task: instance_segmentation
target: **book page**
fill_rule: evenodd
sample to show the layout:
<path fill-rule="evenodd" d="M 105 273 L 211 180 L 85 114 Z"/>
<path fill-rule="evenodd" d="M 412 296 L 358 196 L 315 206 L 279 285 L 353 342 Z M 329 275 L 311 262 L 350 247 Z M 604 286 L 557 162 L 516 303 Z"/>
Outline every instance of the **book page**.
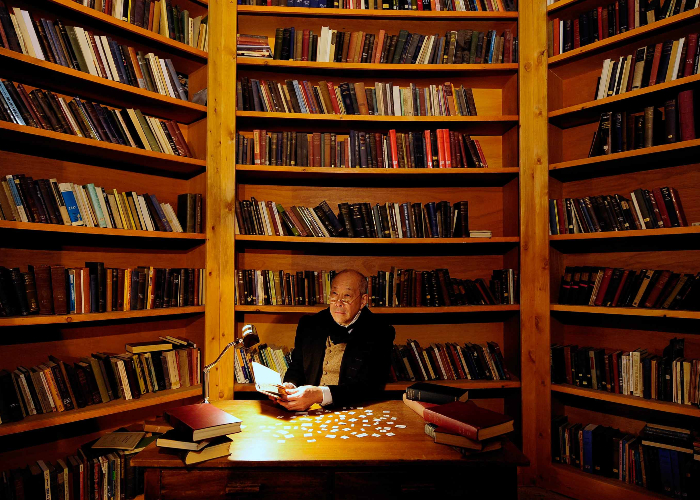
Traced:
<path fill-rule="evenodd" d="M 252 366 L 255 380 L 255 387 L 258 392 L 275 397 L 279 397 L 284 399 L 286 395 L 282 386 L 282 381 L 279 373 L 263 365 L 256 362 L 252 362 Z"/>
<path fill-rule="evenodd" d="M 141 439 L 145 436 L 145 432 L 113 432 L 103 436 L 96 442 L 92 446 L 92 448 L 108 448 L 126 450 L 130 450 L 134 449 Z"/>

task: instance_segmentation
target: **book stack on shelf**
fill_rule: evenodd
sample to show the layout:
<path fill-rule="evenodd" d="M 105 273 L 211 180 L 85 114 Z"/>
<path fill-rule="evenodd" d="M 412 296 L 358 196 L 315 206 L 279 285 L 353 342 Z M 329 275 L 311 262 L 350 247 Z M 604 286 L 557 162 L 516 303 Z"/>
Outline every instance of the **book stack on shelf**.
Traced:
<path fill-rule="evenodd" d="M 550 274 L 551 416 L 555 423 L 552 429 L 540 428 L 545 435 L 551 432 L 553 464 L 545 468 L 548 486 L 557 492 L 582 499 L 607 500 L 623 497 L 660 498 L 659 493 L 680 498 L 694 491 L 683 484 L 685 456 L 692 462 L 692 439 L 676 461 L 674 482 L 671 465 L 664 445 L 644 446 L 645 426 L 698 427 L 697 369 L 698 345 L 694 335 L 698 318 L 697 269 L 692 256 L 697 248 L 695 221 L 700 214 L 693 204 L 700 190 L 694 149 L 696 144 L 694 89 L 698 63 L 696 2 L 648 2 L 644 0 L 592 2 L 559 1 L 547 7 L 551 42 L 548 66 Z"/>
<path fill-rule="evenodd" d="M 241 0 L 238 5 L 261 6 L 321 8 L 376 10 L 451 11 L 461 12 L 472 11 L 479 11 L 500 12 L 517 10 L 517 2 L 510 0 L 503 1 L 499 0 L 396 0 L 334 0 L 330 2 L 326 0 L 312 0 L 306 1 L 298 0 L 254 0 Z"/>
<path fill-rule="evenodd" d="M 260 344 L 249 350 L 240 349 L 236 349 L 234 360 L 234 370 L 236 383 L 241 384 L 249 384 L 255 382 L 254 374 L 251 363 L 256 362 L 279 373 L 282 380 L 291 362 L 291 357 L 293 349 L 290 349 L 285 346 L 279 347 L 273 344 Z"/>
<path fill-rule="evenodd" d="M 111 0 L 90 2 L 52 1 L 0 3 L 0 234 L 0 324 L 3 328 L 0 356 L 4 361 L 0 439 L 0 467 L 21 486 L 25 474 L 41 459 L 50 470 L 61 459 L 71 469 L 66 457 L 104 433 L 195 399 L 200 395 L 199 366 L 205 353 L 206 275 L 207 258 L 217 259 L 218 249 L 208 248 L 204 210 L 208 199 L 206 161 L 207 108 L 188 100 L 207 87 L 207 4 L 185 0 L 169 11 L 165 2 Z M 165 354 L 125 352 L 125 346 L 160 337 L 186 338 L 198 347 L 177 345 Z M 24 419 L 5 418 L 8 393 Z M 91 420 L 91 425 L 69 423 Z"/>

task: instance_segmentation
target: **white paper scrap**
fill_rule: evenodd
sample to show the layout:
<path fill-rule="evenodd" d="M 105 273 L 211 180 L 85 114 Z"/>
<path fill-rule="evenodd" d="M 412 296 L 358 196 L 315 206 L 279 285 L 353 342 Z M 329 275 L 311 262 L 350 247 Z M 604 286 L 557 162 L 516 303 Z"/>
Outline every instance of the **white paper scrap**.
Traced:
<path fill-rule="evenodd" d="M 316 440 L 314 439 L 308 439 L 307 442 L 309 443 L 316 442 Z"/>
<path fill-rule="evenodd" d="M 306 433 L 305 432 L 304 437 L 309 437 L 313 436 L 313 433 Z"/>
<path fill-rule="evenodd" d="M 345 435 L 341 436 L 340 435 L 341 439 L 349 439 L 349 437 Z"/>
<path fill-rule="evenodd" d="M 328 438 L 334 438 L 337 436 L 334 434 L 329 434 L 324 437 Z"/>
<path fill-rule="evenodd" d="M 403 425 L 397 425 L 394 427 L 399 428 L 404 428 L 407 426 Z"/>

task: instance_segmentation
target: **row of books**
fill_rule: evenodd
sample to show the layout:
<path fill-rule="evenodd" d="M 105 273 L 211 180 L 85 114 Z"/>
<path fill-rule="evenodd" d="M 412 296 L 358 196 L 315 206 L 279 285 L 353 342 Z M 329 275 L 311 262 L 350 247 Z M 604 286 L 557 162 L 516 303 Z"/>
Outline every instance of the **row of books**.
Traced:
<path fill-rule="evenodd" d="M 83 5 L 137 26 L 204 51 L 208 51 L 208 16 L 201 16 L 191 17 L 188 10 L 184 10 L 178 5 L 172 5 L 170 0 L 75 0 Z"/>
<path fill-rule="evenodd" d="M 251 363 L 256 362 L 278 372 L 282 380 L 291 362 L 291 356 L 293 349 L 289 349 L 285 346 L 280 347 L 270 344 L 260 344 L 250 349 L 236 349 L 234 357 L 234 370 L 236 383 L 255 383 L 255 378 L 253 372 Z"/>
<path fill-rule="evenodd" d="M 353 83 L 343 82 L 336 87 L 332 82 L 320 81 L 318 86 L 314 86 L 308 81 L 286 80 L 284 84 L 269 80 L 261 81 L 245 77 L 237 84 L 237 109 L 246 111 L 316 114 L 395 116 L 477 116 L 477 111 L 472 90 L 463 86 L 456 88 L 450 82 L 440 85 L 430 85 L 426 87 L 418 87 L 412 83 L 407 87 L 396 86 L 390 82 L 376 82 L 374 87 L 367 87 L 361 82 Z"/>
<path fill-rule="evenodd" d="M 54 20 L 42 18 L 38 20 L 28 12 L 15 7 L 11 16 L 4 4 L 0 2 L 0 24 L 4 32 L 0 45 L 23 54 L 97 76 L 155 92 L 160 94 L 187 101 L 187 75 L 176 73 L 171 59 L 161 59 L 153 53 L 144 54 L 130 46 L 120 44 L 109 36 L 101 36 L 77 26 L 64 26 L 60 19 Z"/>
<path fill-rule="evenodd" d="M 697 437 L 690 430 L 647 423 L 638 436 L 618 429 L 597 424 L 586 424 L 569 421 L 567 416 L 559 416 L 552 419 L 551 449 L 553 462 L 575 466 L 585 472 L 615 479 L 675 498 L 697 498 L 700 493 L 698 477 L 700 473 L 700 462 L 694 458 L 693 444 Z"/>
<path fill-rule="evenodd" d="M 517 0 L 380 0 L 259 0 L 238 0 L 239 5 L 321 8 L 376 10 L 404 10 L 427 11 L 517 11 Z"/>
<path fill-rule="evenodd" d="M 22 174 L 7 175 L 5 180 L 0 181 L 0 220 L 50 224 L 132 230 L 176 232 L 201 232 L 201 217 L 202 207 L 201 194 L 178 194 L 178 209 L 177 213 L 169 203 L 159 203 L 155 195 L 149 194 L 138 195 L 134 192 L 119 192 L 115 189 L 107 190 L 91 183 L 84 185 L 69 183 L 60 183 L 55 179 L 41 179 L 35 180 Z"/>
<path fill-rule="evenodd" d="M 551 374 L 553 383 L 564 383 L 597 390 L 689 405 L 697 405 L 700 401 L 700 360 L 684 358 L 684 339 L 672 339 L 660 357 L 641 348 L 631 351 L 617 351 L 606 353 L 606 350 L 589 347 L 579 347 L 575 345 L 552 345 L 551 350 Z"/>
<path fill-rule="evenodd" d="M 0 316 L 31 315 L 35 314 L 50 315 L 97 313 L 205 305 L 205 269 L 167 269 L 150 267 L 120 268 L 106 268 L 102 262 L 86 262 L 85 267 L 68 268 L 60 265 L 28 265 L 25 273 L 18 266 L 11 269 L 0 267 Z"/>
<path fill-rule="evenodd" d="M 236 163 L 240 165 L 265 165 L 355 168 L 489 168 L 486 158 L 478 140 L 472 139 L 470 135 L 448 129 L 426 130 L 422 132 L 399 132 L 393 129 L 387 133 L 350 130 L 347 135 L 330 132 L 271 132 L 255 129 L 250 137 L 237 133 L 236 140 Z"/>
<path fill-rule="evenodd" d="M 679 195 L 675 188 L 663 187 L 650 190 L 640 188 L 632 192 L 629 200 L 619 194 L 578 198 L 550 199 L 549 204 L 550 235 L 652 229 L 688 226 Z"/>
<path fill-rule="evenodd" d="M 172 155 L 187 157 L 193 156 L 176 122 L 143 115 L 139 109 L 114 109 L 76 97 L 69 102 L 50 91 L 35 89 L 28 93 L 24 86 L 3 79 L 0 88 L 0 120 L 106 142 Z"/>
<path fill-rule="evenodd" d="M 557 17 L 549 22 L 549 39 L 548 48 L 550 57 L 635 29 L 698 7 L 697 0 L 678 1 L 670 0 L 662 3 L 645 0 L 616 0 L 607 4 L 579 14 L 577 18 L 564 20 Z"/>
<path fill-rule="evenodd" d="M 697 74 L 700 61 L 700 54 L 697 50 L 698 40 L 698 33 L 692 33 L 677 40 L 669 40 L 645 47 L 640 47 L 632 54 L 615 59 L 606 59 L 603 64 L 602 72 L 599 78 L 595 99 L 602 99 L 634 90 L 668 82 Z"/>
<path fill-rule="evenodd" d="M 281 204 L 269 201 L 262 201 L 252 200 L 235 201 L 237 234 L 277 236 L 375 238 L 453 238 L 470 237 L 468 218 L 468 201 L 462 201 L 451 204 L 446 201 L 423 203 L 395 203 L 377 204 L 373 206 L 369 203 L 338 203 L 339 215 L 335 215 L 325 200 L 315 207 L 293 206 L 287 211 Z M 490 234 L 479 234 L 478 236 L 490 236 Z"/>
<path fill-rule="evenodd" d="M 137 399 L 146 394 L 171 389 L 194 386 L 199 383 L 200 352 L 194 346 L 136 354 L 128 353 L 118 354 L 97 353 L 84 357 L 72 364 L 49 355 L 49 361 L 30 368 L 19 367 L 12 372 L 5 370 L 0 371 L 1 404 L 0 423 L 16 421 L 32 415 L 66 411 L 120 399 L 126 400 Z"/>
<path fill-rule="evenodd" d="M 614 307 L 635 307 L 676 310 L 700 310 L 700 275 L 677 273 L 667 270 L 642 269 L 638 271 L 620 268 L 578 267 L 567 267 L 561 281 L 558 303 L 563 304 Z"/>
<path fill-rule="evenodd" d="M 488 286 L 484 279 L 468 280 L 451 278 L 448 269 L 425 271 L 393 268 L 389 271 L 380 271 L 368 278 L 369 307 L 424 307 L 514 304 L 518 303 L 518 274 L 514 269 L 493 270 Z M 336 271 L 298 271 L 294 272 L 243 269 L 236 271 L 235 300 L 238 305 L 285 305 L 308 306 L 329 304 L 331 284 Z"/>
<path fill-rule="evenodd" d="M 43 499 L 47 498 L 66 499 L 103 498 L 104 487 L 127 500 L 142 496 L 144 489 L 144 469 L 131 465 L 132 457 L 156 438 L 145 438 L 132 450 L 99 450 L 91 448 L 94 440 L 81 446 L 75 454 L 54 461 L 40 460 L 33 462 L 22 468 L 16 468 L 0 472 L 0 499 Z"/>
<path fill-rule="evenodd" d="M 598 127 L 594 133 L 588 156 L 592 157 L 659 145 L 691 140 L 696 139 L 694 109 L 694 93 L 691 89 L 680 92 L 677 99 L 672 98 L 665 101 L 663 107 L 663 120 L 660 109 L 654 105 L 646 106 L 641 112 L 609 111 L 601 114 Z"/>
<path fill-rule="evenodd" d="M 506 29 L 500 37 L 494 29 L 484 33 L 472 30 L 447 31 L 444 36 L 411 33 L 407 30 L 401 30 L 395 35 L 388 35 L 384 29 L 375 34 L 362 31 L 340 31 L 324 26 L 320 28 L 320 34 L 314 34 L 311 30 L 292 27 L 276 29 L 273 59 L 303 61 L 387 64 L 410 64 L 513 63 L 513 36 L 511 30 Z"/>
<path fill-rule="evenodd" d="M 456 343 L 448 342 L 444 343 L 431 343 L 429 347 L 422 348 L 416 340 L 408 339 L 405 346 L 394 345 L 392 352 L 392 359 L 390 381 L 464 380 L 510 380 L 511 376 L 505 367 L 503 358 L 500 348 L 496 342 L 490 342 L 480 344 L 466 343 L 462 346 Z"/>

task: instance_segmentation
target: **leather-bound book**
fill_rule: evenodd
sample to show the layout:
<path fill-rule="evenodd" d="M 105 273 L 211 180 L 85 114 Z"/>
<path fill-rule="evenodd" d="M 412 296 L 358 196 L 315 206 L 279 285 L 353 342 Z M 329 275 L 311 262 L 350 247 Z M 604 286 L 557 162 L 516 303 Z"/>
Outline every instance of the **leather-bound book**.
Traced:
<path fill-rule="evenodd" d="M 66 269 L 64 266 L 51 266 L 51 281 L 53 297 L 54 314 L 68 314 L 67 286 Z"/>
<path fill-rule="evenodd" d="M 680 127 L 680 141 L 686 141 L 696 139 L 694 115 L 694 93 L 693 89 L 689 89 L 683 91 L 678 94 L 678 111 Z"/>
<path fill-rule="evenodd" d="M 50 266 L 46 265 L 40 265 L 33 269 L 37 294 L 39 313 L 45 315 L 50 314 L 54 314 L 54 306 Z"/>
<path fill-rule="evenodd" d="M 29 307 L 29 314 L 35 314 L 39 313 L 39 305 L 36 284 L 33 266 L 30 265 L 27 272 L 22 274 L 24 281 L 24 286 L 26 294 L 28 309 Z"/>
<path fill-rule="evenodd" d="M 675 99 L 670 99 L 665 102 L 664 108 L 665 136 L 665 143 L 670 144 L 678 141 L 677 132 L 677 116 L 676 103 Z"/>
<path fill-rule="evenodd" d="M 513 431 L 513 419 L 505 415 L 482 408 L 471 401 L 464 402 L 457 401 L 446 404 L 424 409 L 423 415 L 426 422 L 436 424 L 447 431 L 461 435 L 474 440 L 480 441 Z"/>
<path fill-rule="evenodd" d="M 10 270 L 10 276 L 13 292 L 17 300 L 17 303 L 19 307 L 18 311 L 23 317 L 30 313 L 29 305 L 25 288 L 24 278 L 19 268 L 14 268 Z"/>

